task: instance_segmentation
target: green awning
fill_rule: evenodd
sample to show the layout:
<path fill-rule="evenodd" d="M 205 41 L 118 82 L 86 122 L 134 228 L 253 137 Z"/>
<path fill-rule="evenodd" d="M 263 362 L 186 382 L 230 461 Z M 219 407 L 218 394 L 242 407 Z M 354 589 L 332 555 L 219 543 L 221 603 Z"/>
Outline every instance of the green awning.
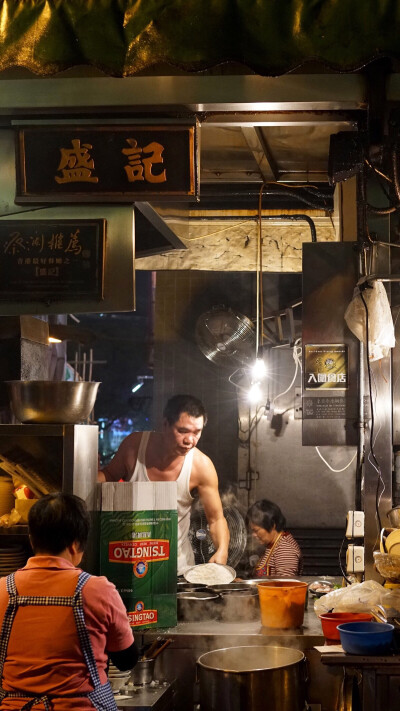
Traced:
<path fill-rule="evenodd" d="M 24 67 L 39 75 L 51 75 L 77 65 L 92 65 L 110 75 L 129 76 L 155 65 L 166 64 L 189 71 L 199 71 L 227 62 L 238 63 L 262 75 L 270 76 L 282 74 L 309 61 L 316 61 L 337 71 L 352 71 L 379 57 L 385 56 L 398 58 L 400 54 L 400 0 L 0 0 L 0 70 L 18 66 Z"/>

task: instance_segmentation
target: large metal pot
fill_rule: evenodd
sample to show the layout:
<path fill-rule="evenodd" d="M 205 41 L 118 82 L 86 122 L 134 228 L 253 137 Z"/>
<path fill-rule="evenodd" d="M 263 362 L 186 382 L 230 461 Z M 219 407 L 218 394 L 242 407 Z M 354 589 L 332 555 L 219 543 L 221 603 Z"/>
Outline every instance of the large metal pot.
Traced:
<path fill-rule="evenodd" d="M 16 418 L 22 423 L 51 423 L 74 424 L 87 420 L 93 408 L 96 398 L 99 382 L 75 381 L 6 381 L 9 389 L 12 409 Z"/>
<path fill-rule="evenodd" d="M 244 646 L 215 650 L 201 655 L 197 661 L 197 668 L 200 685 L 200 711 L 264 711 L 305 711 L 306 662 L 304 654 L 299 650 L 282 647 L 268 646 Z"/>

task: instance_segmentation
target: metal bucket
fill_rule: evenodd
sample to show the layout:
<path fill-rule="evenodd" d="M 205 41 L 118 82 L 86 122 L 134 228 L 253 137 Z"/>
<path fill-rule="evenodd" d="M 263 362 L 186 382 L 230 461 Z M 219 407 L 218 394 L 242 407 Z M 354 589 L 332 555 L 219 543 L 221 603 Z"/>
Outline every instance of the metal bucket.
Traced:
<path fill-rule="evenodd" d="M 264 711 L 304 711 L 306 698 L 305 691 L 307 677 L 305 656 L 301 651 L 284 647 L 264 646 L 245 646 L 215 650 L 201 655 L 197 661 L 197 669 L 200 686 L 200 711 Z"/>
<path fill-rule="evenodd" d="M 131 679 L 134 685 L 145 685 L 149 684 L 153 681 L 154 673 L 155 659 L 151 658 L 144 658 L 138 660 L 135 666 L 132 670 Z"/>

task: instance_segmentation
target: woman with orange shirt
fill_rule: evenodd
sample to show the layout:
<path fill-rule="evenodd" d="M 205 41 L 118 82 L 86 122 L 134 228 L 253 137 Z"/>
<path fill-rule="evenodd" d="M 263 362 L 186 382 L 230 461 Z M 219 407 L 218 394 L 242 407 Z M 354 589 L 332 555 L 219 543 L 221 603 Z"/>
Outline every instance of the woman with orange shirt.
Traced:
<path fill-rule="evenodd" d="M 29 533 L 34 556 L 29 559 L 25 567 L 0 581 L 0 709 L 6 711 L 28 711 L 33 707 L 38 711 L 116 711 L 117 707 L 107 676 L 108 655 L 119 669 L 126 670 L 134 667 L 138 656 L 125 607 L 114 585 L 104 577 L 90 576 L 79 568 L 89 531 L 89 517 L 85 504 L 79 497 L 58 492 L 44 497 L 37 501 L 29 512 Z"/>

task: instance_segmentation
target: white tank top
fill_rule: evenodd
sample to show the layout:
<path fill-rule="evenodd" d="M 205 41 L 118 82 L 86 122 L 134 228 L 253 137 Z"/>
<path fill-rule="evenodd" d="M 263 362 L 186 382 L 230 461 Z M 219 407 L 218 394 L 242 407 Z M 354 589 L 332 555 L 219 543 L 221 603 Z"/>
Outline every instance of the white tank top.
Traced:
<path fill-rule="evenodd" d="M 182 468 L 177 479 L 177 503 L 178 525 L 178 575 L 183 575 L 186 570 L 194 564 L 194 554 L 190 543 L 189 536 L 190 519 L 191 507 L 194 500 L 190 493 L 190 478 L 192 467 L 194 452 L 193 448 L 185 455 Z M 138 454 L 136 464 L 132 475 L 130 479 L 131 482 L 137 482 L 150 481 L 145 464 L 145 458 L 147 446 L 151 432 L 143 432 L 139 446 Z"/>

